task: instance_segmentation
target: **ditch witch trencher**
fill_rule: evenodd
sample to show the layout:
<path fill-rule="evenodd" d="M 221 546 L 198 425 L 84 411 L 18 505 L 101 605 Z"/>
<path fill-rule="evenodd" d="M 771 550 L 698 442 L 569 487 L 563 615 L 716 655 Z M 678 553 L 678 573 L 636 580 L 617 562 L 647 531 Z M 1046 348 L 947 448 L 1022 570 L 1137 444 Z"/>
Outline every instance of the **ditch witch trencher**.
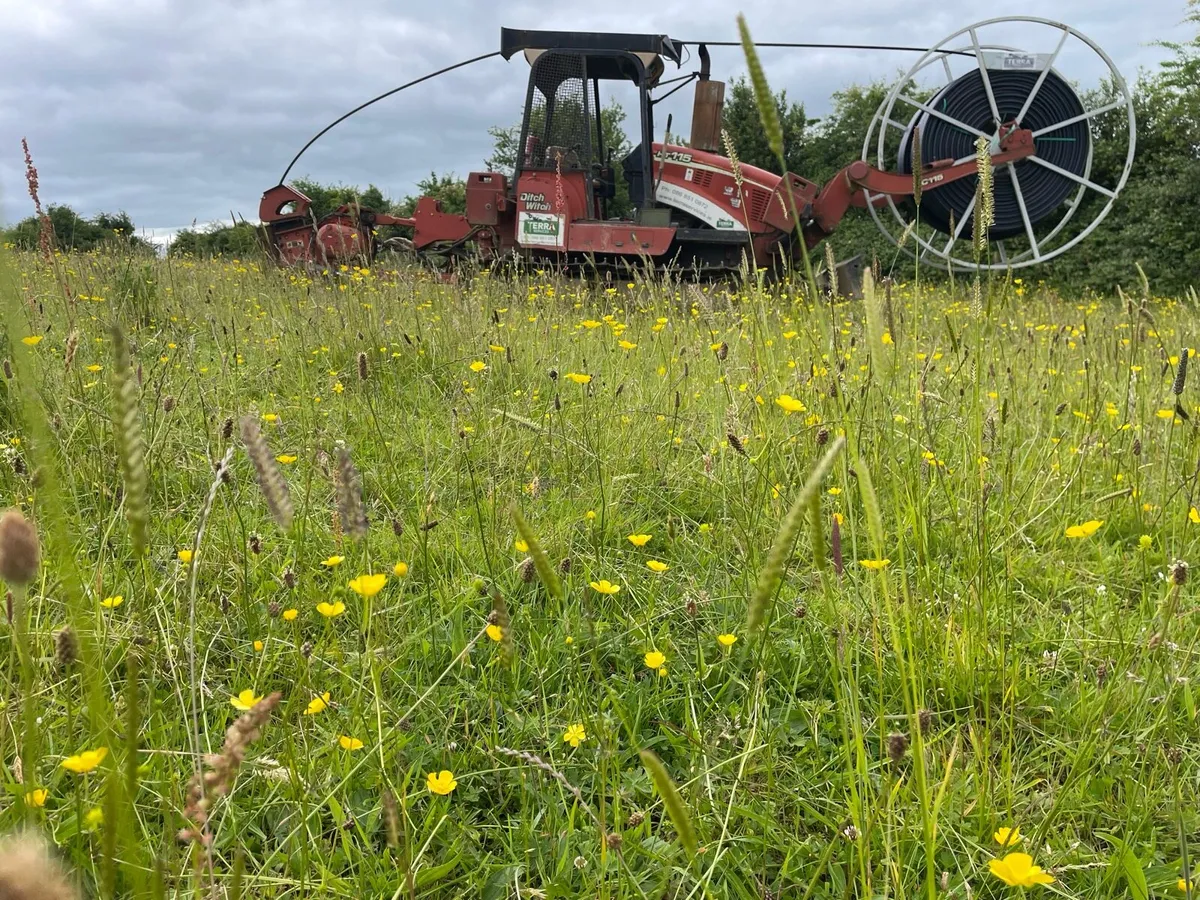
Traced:
<path fill-rule="evenodd" d="M 886 96 L 865 137 L 862 155 L 821 186 L 791 171 L 781 175 L 735 161 L 721 152 L 724 82 L 710 78 L 710 46 L 729 46 L 728 42 L 687 42 L 660 35 L 541 31 L 502 29 L 500 51 L 445 68 L 435 75 L 490 57 L 524 55 L 530 70 L 514 172 L 471 172 L 466 179 L 466 214 L 446 213 L 438 199 L 423 196 L 407 218 L 349 204 L 317 220 L 307 197 L 284 182 L 264 193 L 259 210 L 275 258 L 283 265 L 370 262 L 384 243 L 378 235 L 382 225 L 409 229 L 412 236 L 388 241 L 442 269 L 468 258 L 488 263 L 516 257 L 544 265 L 599 269 L 649 265 L 702 274 L 735 271 L 745 260 L 765 267 L 788 259 L 832 234 L 851 207 L 866 208 L 897 245 L 956 268 L 977 266 L 969 229 L 978 190 L 977 139 L 985 138 L 993 174 L 994 218 L 985 268 L 1016 268 L 1044 261 L 1077 244 L 1107 215 L 1130 170 L 1136 141 L 1132 98 L 1111 60 L 1089 39 L 1068 26 L 1034 17 L 992 19 L 967 27 L 930 48 L 880 48 L 920 52 L 920 58 Z M 637 91 L 636 147 L 617 160 L 601 126 L 601 92 L 604 82 L 630 82 Z M 1089 52 L 1108 69 L 1109 101 L 1089 108 L 1055 66 L 1070 50 L 1074 59 Z M 664 140 L 656 140 L 655 105 L 693 80 L 695 89 L 689 142 L 671 142 L 669 116 Z M 1109 185 L 1093 180 L 1094 143 L 1100 139 L 1121 141 L 1125 166 Z M 1019 33 L 1045 47 L 1033 53 L 981 37 L 986 32 Z M 699 70 L 664 81 L 668 63 L 679 69 L 695 45 Z M 614 200 L 622 180 L 633 212 L 615 217 Z"/>

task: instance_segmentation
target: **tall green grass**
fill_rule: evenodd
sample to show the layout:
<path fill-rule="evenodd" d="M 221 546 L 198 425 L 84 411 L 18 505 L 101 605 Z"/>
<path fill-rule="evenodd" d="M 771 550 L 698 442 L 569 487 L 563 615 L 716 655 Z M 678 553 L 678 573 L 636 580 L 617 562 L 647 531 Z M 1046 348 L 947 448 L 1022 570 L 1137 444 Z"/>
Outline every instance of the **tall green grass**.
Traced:
<path fill-rule="evenodd" d="M 1171 564 L 1194 557 L 1200 530 L 1193 384 L 1174 393 L 1179 347 L 1195 344 L 1196 307 L 1172 300 L 1065 302 L 1032 280 L 984 282 L 985 298 L 896 281 L 890 301 L 809 306 L 801 289 L 565 281 L 543 272 L 440 283 L 415 272 L 349 270 L 311 279 L 245 262 L 156 262 L 131 300 L 121 259 L 5 256 L 0 284 L 5 320 L 1 484 L 39 530 L 43 562 L 25 597 L 29 665 L 19 664 L 20 629 L 0 620 L 0 825 L 33 827 L 51 839 L 91 896 L 153 897 L 215 889 L 245 896 L 961 897 L 1015 893 L 989 872 L 998 827 L 1020 825 L 1023 849 L 1059 880 L 1049 889 L 1079 896 L 1172 895 L 1193 854 L 1197 657 L 1194 588 Z M 178 840 L 191 777 L 222 746 L 241 691 L 283 697 L 208 816 L 208 846 Z M 145 557 L 129 514 L 128 421 L 144 435 Z M 367 533 L 354 541 L 337 506 L 360 480 Z M 250 415 L 270 455 L 252 461 L 232 425 Z M 92 773 L 74 775 L 61 762 L 99 746 L 110 753 Z M 77 661 L 54 664 L 55 635 L 67 624 L 79 640 Z M 277 473 L 292 507 L 281 530 L 267 501 Z M 112 326 L 126 336 L 129 362 L 113 366 Z M 373 597 L 353 590 L 367 574 L 388 576 Z"/>

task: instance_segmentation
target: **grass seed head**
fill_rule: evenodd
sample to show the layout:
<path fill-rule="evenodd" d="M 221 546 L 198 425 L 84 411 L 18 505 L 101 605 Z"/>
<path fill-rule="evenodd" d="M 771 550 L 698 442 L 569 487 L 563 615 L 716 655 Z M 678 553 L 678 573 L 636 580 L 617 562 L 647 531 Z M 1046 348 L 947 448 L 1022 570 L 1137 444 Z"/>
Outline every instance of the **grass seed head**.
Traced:
<path fill-rule="evenodd" d="M 72 365 L 77 351 L 79 339 L 79 335 L 77 330 L 72 330 L 66 341 L 64 359 L 64 369 L 69 370 Z"/>
<path fill-rule="evenodd" d="M 836 299 L 839 293 L 838 278 L 835 257 L 831 241 L 827 239 L 824 243 L 825 264 L 828 290 L 828 296 L 831 302 Z"/>
<path fill-rule="evenodd" d="M 189 782 L 186 795 L 188 801 L 183 814 L 190 824 L 179 832 L 179 839 L 186 841 L 194 841 L 206 847 L 210 839 L 205 829 L 211 808 L 216 799 L 229 792 L 249 747 L 259 736 L 271 713 L 282 699 L 282 693 L 275 692 L 262 699 L 239 717 L 228 727 L 221 753 L 207 755 L 203 771 L 198 771 Z"/>
<path fill-rule="evenodd" d="M 345 446 L 339 444 L 337 452 L 336 504 L 342 527 L 347 535 L 354 539 L 362 539 L 368 532 L 368 523 L 362 497 L 361 478 Z"/>
<path fill-rule="evenodd" d="M 783 136 L 777 104 L 771 91 L 744 16 L 739 14 L 737 21 L 741 43 L 754 93 L 765 137 L 774 156 L 783 158 Z"/>
<path fill-rule="evenodd" d="M 78 640 L 73 629 L 69 624 L 55 633 L 54 647 L 55 665 L 61 669 L 67 669 L 78 659 Z"/>
<path fill-rule="evenodd" d="M 804 485 L 781 523 L 770 549 L 765 563 L 759 574 L 757 584 L 748 606 L 747 619 L 747 630 L 753 632 L 763 625 L 766 620 L 769 605 L 783 576 L 784 569 L 796 538 L 808 512 L 808 508 L 820 485 L 832 467 L 834 461 L 845 445 L 845 438 L 839 436 L 830 446 L 822 458 L 813 469 Z"/>
<path fill-rule="evenodd" d="M 248 415 L 241 420 L 241 435 L 244 447 L 255 468 L 257 480 L 272 517 L 280 528 L 286 531 L 290 529 L 294 512 L 289 490 L 263 435 L 256 416 Z"/>
<path fill-rule="evenodd" d="M 913 200 L 918 209 L 922 198 L 922 189 L 923 167 L 920 129 L 915 127 L 912 131 L 911 156 L 911 165 L 913 176 Z"/>
<path fill-rule="evenodd" d="M 42 839 L 30 833 L 8 835 L 0 840 L 0 897 L 4 900 L 77 900 L 79 894 L 59 863 L 50 855 Z"/>
<path fill-rule="evenodd" d="M 562 595 L 561 584 L 545 552 L 533 531 L 524 518 L 515 502 L 510 507 L 510 513 L 520 537 L 527 544 L 529 556 L 533 559 L 539 577 L 548 593 L 555 599 L 561 599 Z"/>
<path fill-rule="evenodd" d="M 11 585 L 25 585 L 36 576 L 40 559 L 40 549 L 36 530 L 18 509 L 13 508 L 6 511 L 0 518 L 0 577 Z"/>

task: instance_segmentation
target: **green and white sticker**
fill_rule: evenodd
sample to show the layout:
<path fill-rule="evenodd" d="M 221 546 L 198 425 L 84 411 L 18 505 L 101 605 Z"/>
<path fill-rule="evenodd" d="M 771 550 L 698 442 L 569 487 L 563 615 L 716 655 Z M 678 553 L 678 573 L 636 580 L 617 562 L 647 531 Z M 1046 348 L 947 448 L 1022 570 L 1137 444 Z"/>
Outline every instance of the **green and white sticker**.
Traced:
<path fill-rule="evenodd" d="M 533 246 L 546 246 L 560 249 L 564 248 L 565 217 L 558 214 L 549 214 L 521 211 L 518 216 L 518 240 L 522 245 Z"/>

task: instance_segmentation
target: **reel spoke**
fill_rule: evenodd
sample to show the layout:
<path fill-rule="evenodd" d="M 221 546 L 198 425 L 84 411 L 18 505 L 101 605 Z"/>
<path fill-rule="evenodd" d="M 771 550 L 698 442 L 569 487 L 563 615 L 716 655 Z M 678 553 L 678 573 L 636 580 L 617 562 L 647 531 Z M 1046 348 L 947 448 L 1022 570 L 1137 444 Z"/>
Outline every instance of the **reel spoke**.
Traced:
<path fill-rule="evenodd" d="M 1064 27 L 1059 42 L 1031 90 L 1016 118 L 1016 123 L 1020 125 L 1051 70 L 1058 56 L 1068 39 L 1070 32 Z"/>
<path fill-rule="evenodd" d="M 1093 190 L 1111 199 L 1117 196 L 1116 192 L 1097 184 L 1086 178 L 1079 176 L 1041 158 L 1036 155 L 1028 157 L 1029 161 L 1048 169 L 1068 179 Z"/>
<path fill-rule="evenodd" d="M 1034 131 L 1033 136 L 1035 140 L 1039 137 L 1052 132 L 1095 117 L 1104 113 L 1112 111 L 1126 105 L 1127 103 L 1117 100 L 1105 105 L 1043 128 Z"/>
<path fill-rule="evenodd" d="M 926 113 L 940 119 L 957 128 L 975 137 L 982 137 L 990 139 L 990 135 L 978 129 L 972 127 L 955 118 L 925 104 L 903 93 L 898 98 Z"/>
<path fill-rule="evenodd" d="M 970 28 L 970 35 L 982 81 L 996 127 L 1003 123 L 993 90 L 990 78 L 975 28 Z"/>
<path fill-rule="evenodd" d="M 955 227 L 946 244 L 941 254 L 948 257 L 954 245 L 961 235 L 965 227 L 966 222 L 972 218 L 974 208 L 976 203 L 977 195 L 973 195 L 967 205 L 961 218 L 955 223 Z"/>
<path fill-rule="evenodd" d="M 1028 212 L 1018 175 L 1014 166 L 1010 163 L 1007 167 L 1014 189 L 1015 194 L 1024 225 L 1026 234 L 1030 242 L 1034 260 L 1040 260 L 1041 256 L 1039 247 Z"/>

